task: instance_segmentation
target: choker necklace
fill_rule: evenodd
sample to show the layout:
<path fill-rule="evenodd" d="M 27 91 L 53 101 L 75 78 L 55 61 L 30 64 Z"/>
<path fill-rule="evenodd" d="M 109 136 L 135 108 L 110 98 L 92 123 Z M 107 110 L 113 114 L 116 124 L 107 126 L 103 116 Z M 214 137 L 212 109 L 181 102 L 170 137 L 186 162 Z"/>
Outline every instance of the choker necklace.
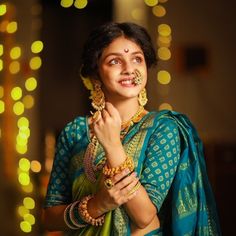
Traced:
<path fill-rule="evenodd" d="M 83 162 L 84 166 L 85 174 L 89 180 L 90 182 L 95 183 L 97 179 L 96 178 L 95 172 L 102 169 L 102 167 L 105 165 L 106 159 L 105 157 L 98 165 L 93 164 L 96 157 L 97 151 L 99 144 L 97 137 L 93 135 L 89 144 L 88 145 L 85 153 Z M 120 137 L 122 141 L 124 137 L 128 132 L 131 126 L 132 126 L 136 123 L 137 123 L 148 113 L 144 108 L 143 106 L 140 106 L 138 110 L 130 120 L 123 122 L 122 121 Z"/>

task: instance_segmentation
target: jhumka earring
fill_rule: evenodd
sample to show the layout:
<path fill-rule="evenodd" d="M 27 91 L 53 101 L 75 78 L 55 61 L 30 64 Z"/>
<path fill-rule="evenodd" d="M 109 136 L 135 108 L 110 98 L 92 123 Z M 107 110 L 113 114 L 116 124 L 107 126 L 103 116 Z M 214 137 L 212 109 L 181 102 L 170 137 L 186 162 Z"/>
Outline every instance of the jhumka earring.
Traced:
<path fill-rule="evenodd" d="M 140 106 L 145 106 L 148 100 L 147 97 L 146 89 L 144 87 L 139 94 L 138 97 L 138 101 Z"/>
<path fill-rule="evenodd" d="M 93 90 L 91 90 L 91 94 L 90 98 L 92 99 L 92 104 L 93 108 L 97 111 L 94 114 L 93 119 L 98 116 L 98 112 L 99 114 L 105 107 L 105 97 L 103 92 L 101 88 L 101 82 L 98 80 L 93 80 Z"/>

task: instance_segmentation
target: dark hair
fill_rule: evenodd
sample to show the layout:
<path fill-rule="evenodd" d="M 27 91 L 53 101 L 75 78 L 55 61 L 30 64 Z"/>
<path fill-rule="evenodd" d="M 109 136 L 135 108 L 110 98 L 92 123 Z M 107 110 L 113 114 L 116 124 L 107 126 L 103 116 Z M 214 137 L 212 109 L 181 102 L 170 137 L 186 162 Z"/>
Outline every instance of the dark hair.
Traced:
<path fill-rule="evenodd" d="M 121 36 L 125 37 L 132 40 L 139 45 L 143 52 L 148 69 L 157 62 L 156 55 L 155 51 L 152 44 L 151 39 L 145 28 L 134 23 L 125 22 L 123 23 L 119 23 L 109 22 L 93 30 L 90 34 L 84 46 L 82 56 L 82 65 L 81 74 L 86 77 L 96 75 L 98 72 L 98 61 L 104 49 L 115 39 Z"/>

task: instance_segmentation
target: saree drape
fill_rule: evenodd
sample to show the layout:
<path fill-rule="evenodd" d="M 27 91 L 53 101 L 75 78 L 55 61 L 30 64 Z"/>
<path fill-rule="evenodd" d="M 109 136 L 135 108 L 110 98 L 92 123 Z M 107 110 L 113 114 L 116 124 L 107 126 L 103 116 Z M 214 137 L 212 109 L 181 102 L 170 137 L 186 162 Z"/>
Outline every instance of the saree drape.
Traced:
<path fill-rule="evenodd" d="M 150 112 L 142 118 L 142 120 L 131 128 L 123 140 L 123 145 L 127 155 L 132 156 L 135 163 L 135 169 L 152 202 L 157 208 L 158 212 L 158 216 L 161 222 L 161 228 L 155 230 L 145 235 L 159 235 L 188 236 L 192 235 L 207 236 L 213 236 L 221 235 L 217 216 L 215 203 L 211 188 L 208 180 L 203 151 L 202 143 L 194 127 L 186 116 L 176 112 L 170 111 L 163 111 L 161 112 Z M 89 194 L 95 194 L 99 188 L 101 175 L 97 172 L 97 183 L 90 183 L 84 173 L 83 162 L 83 156 L 89 141 L 89 135 L 87 118 L 83 117 L 77 117 L 74 121 L 69 123 L 62 132 L 58 140 L 55 158 L 47 193 L 45 207 L 49 207 L 57 205 L 67 204 Z M 106 214 L 104 226 L 96 227 L 90 225 L 75 231 L 68 231 L 66 235 L 83 236 L 109 235 L 120 236 L 131 235 L 130 228 L 130 219 L 122 206 Z M 94 165 L 98 165 L 105 157 L 102 147 L 100 145 Z"/>

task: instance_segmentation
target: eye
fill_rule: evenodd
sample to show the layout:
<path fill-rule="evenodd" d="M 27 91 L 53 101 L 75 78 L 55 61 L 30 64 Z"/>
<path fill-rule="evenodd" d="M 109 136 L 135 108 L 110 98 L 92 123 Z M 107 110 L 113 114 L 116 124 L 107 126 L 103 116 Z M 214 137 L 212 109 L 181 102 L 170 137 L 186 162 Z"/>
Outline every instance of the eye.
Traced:
<path fill-rule="evenodd" d="M 137 56 L 133 59 L 135 63 L 140 63 L 138 64 L 142 63 L 143 59 L 142 57 L 138 56 Z"/>
<path fill-rule="evenodd" d="M 121 62 L 118 58 L 114 58 L 110 60 L 109 63 L 110 65 L 114 65 L 121 64 Z"/>

